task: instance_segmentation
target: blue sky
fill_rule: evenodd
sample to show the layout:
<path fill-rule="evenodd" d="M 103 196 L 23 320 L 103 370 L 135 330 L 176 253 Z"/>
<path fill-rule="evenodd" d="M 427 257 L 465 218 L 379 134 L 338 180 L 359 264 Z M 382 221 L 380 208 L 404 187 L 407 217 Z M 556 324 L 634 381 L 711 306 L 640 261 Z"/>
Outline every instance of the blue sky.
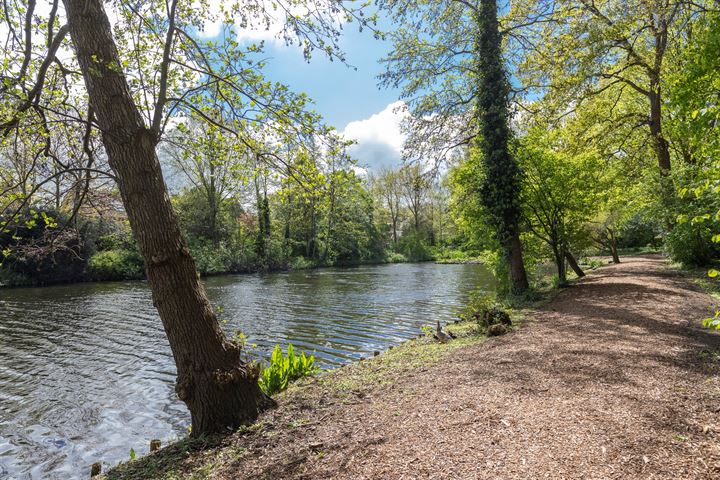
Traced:
<path fill-rule="evenodd" d="M 348 61 L 356 70 L 337 61 L 330 62 L 321 52 L 315 52 L 309 63 L 303 58 L 301 50 L 296 46 L 287 46 L 273 42 L 266 42 L 266 52 L 270 58 L 266 71 L 270 78 L 288 84 L 293 90 L 307 92 L 316 102 L 316 109 L 326 118 L 327 122 L 341 129 L 351 121 L 366 118 L 380 111 L 398 98 L 398 91 L 378 88 L 376 77 L 384 69 L 377 61 L 391 49 L 388 43 L 375 39 L 370 31 L 359 32 L 356 24 L 348 24 L 341 42 L 341 48 L 346 53 Z"/>
<path fill-rule="evenodd" d="M 315 52 L 309 63 L 304 59 L 302 51 L 297 45 L 285 45 L 284 41 L 277 38 L 273 30 L 238 30 L 239 40 L 249 43 L 264 40 L 265 50 L 264 55 L 268 60 L 265 71 L 269 80 L 281 82 L 289 86 L 293 91 L 306 93 L 315 101 L 315 110 L 323 116 L 327 124 L 331 125 L 348 138 L 358 141 L 357 145 L 351 147 L 351 153 L 361 166 L 371 169 L 399 164 L 402 136 L 399 130 L 399 122 L 402 114 L 395 112 L 395 108 L 402 104 L 398 103 L 399 91 L 394 89 L 382 89 L 377 86 L 377 75 L 383 71 L 383 66 L 377 62 L 392 48 L 389 43 L 375 39 L 371 31 L 367 29 L 359 33 L 357 23 L 344 24 L 344 34 L 339 43 L 351 67 L 336 60 L 332 62 L 320 52 Z M 387 23 L 380 28 L 388 28 Z"/>

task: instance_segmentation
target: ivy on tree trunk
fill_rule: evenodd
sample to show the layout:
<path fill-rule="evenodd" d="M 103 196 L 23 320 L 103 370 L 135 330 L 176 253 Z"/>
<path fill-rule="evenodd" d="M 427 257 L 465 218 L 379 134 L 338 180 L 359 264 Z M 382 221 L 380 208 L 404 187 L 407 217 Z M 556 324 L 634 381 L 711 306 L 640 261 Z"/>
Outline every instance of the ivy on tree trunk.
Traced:
<path fill-rule="evenodd" d="M 508 123 L 509 114 L 508 109 L 509 86 L 501 53 L 501 36 L 499 30 L 496 0 L 481 0 L 479 11 L 474 12 L 474 20 L 477 26 L 477 35 L 475 43 L 475 54 L 477 61 L 477 88 L 478 118 L 480 125 L 479 144 L 484 164 L 485 176 L 481 190 L 482 202 L 490 214 L 496 233 L 509 267 L 510 285 L 513 293 L 520 293 L 528 289 L 528 281 L 523 261 L 522 246 L 519 238 L 521 171 L 509 148 L 511 133 Z"/>

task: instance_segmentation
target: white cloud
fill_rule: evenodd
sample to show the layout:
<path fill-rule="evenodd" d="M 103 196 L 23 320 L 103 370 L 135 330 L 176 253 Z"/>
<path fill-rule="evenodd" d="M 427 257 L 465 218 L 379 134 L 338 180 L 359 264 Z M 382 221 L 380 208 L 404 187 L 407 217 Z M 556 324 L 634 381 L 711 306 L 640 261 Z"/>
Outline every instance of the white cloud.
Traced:
<path fill-rule="evenodd" d="M 351 155 L 356 158 L 361 166 L 371 169 L 376 169 L 382 167 L 393 167 L 399 165 L 402 160 L 402 148 L 406 137 L 401 130 L 401 122 L 409 115 L 404 101 L 398 101 L 390 104 L 380 112 L 374 114 L 366 119 L 350 122 L 341 133 L 348 139 L 358 141 L 350 149 Z"/>
<path fill-rule="evenodd" d="M 321 16 L 327 21 L 335 24 L 336 28 L 340 28 L 345 22 L 344 16 L 331 8 L 330 0 L 310 0 L 306 2 L 267 0 L 253 0 L 246 3 L 246 9 L 249 13 L 244 19 L 244 27 L 239 25 L 239 18 L 227 18 L 221 13 L 223 0 L 208 0 L 208 17 L 203 26 L 203 31 L 197 33 L 201 38 L 213 38 L 218 36 L 225 24 L 232 26 L 237 38 L 240 43 L 257 43 L 261 42 L 270 43 L 276 46 L 283 46 L 287 44 L 286 37 L 296 41 L 294 33 L 290 30 L 285 29 L 289 15 L 296 17 L 311 16 L 316 20 Z M 195 1 L 199 7 L 199 2 Z"/>
<path fill-rule="evenodd" d="M 202 38 L 214 38 L 219 36 L 221 32 L 223 25 L 223 21 L 219 20 L 208 20 L 204 22 L 202 31 L 198 32 L 198 36 Z"/>

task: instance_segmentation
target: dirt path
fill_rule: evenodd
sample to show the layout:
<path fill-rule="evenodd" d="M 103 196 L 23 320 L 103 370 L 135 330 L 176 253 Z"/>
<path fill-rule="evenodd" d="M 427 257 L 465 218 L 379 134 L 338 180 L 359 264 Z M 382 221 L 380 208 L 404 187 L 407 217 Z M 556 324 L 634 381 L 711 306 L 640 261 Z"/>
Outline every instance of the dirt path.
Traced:
<path fill-rule="evenodd" d="M 287 409 L 270 414 L 269 422 L 275 433 L 252 436 L 238 452 L 238 458 L 213 471 L 212 478 L 400 479 L 549 478 L 720 478 L 720 336 L 699 328 L 699 321 L 712 309 L 713 299 L 698 290 L 690 280 L 667 268 L 659 257 L 633 257 L 618 265 L 606 267 L 560 293 L 552 302 L 532 313 L 533 321 L 513 334 L 461 349 L 433 367 L 417 370 L 392 384 L 359 394 L 352 402 L 326 409 L 315 407 L 303 414 L 303 405 L 293 405 L 294 418 L 301 418 L 305 428 L 277 428 L 289 418 Z"/>

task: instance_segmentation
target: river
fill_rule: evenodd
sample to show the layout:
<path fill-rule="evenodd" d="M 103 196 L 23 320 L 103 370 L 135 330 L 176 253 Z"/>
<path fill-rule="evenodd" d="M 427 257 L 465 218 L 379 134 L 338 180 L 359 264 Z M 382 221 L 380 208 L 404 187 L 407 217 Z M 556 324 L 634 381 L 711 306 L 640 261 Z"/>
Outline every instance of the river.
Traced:
<path fill-rule="evenodd" d="M 166 441 L 185 435 L 190 415 L 174 393 L 175 368 L 162 327 L 144 282 L 117 282 L 0 290 L 0 479 L 61 479 L 88 478 L 91 463 L 102 460 L 106 467 L 128 459 L 131 447 L 140 455 L 147 451 L 150 438 L 160 438 Z M 213 277 L 205 280 L 207 291 L 228 332 L 243 331 L 257 356 L 267 357 L 276 343 L 293 343 L 297 349 L 313 353 L 322 368 L 332 368 L 388 348 L 418 334 L 422 325 L 452 321 L 458 308 L 475 288 L 492 289 L 494 280 L 482 265 L 440 265 L 424 263 L 383 265 L 341 269 L 325 269 L 279 273 Z"/>

